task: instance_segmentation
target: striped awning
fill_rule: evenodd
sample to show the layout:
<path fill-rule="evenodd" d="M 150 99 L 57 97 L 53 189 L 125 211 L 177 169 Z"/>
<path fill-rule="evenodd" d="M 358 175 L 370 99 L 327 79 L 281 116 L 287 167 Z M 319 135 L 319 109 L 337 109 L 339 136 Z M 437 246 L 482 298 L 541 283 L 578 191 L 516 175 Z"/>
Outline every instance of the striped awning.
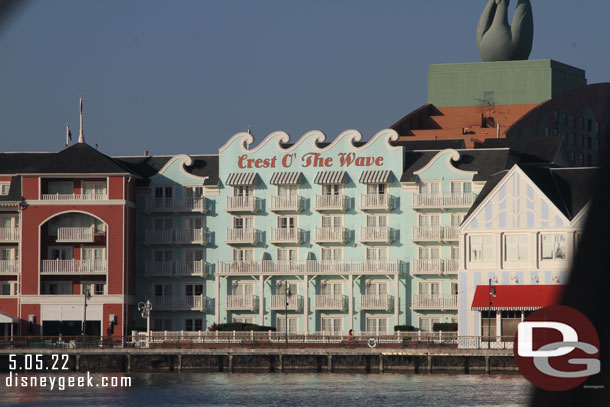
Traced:
<path fill-rule="evenodd" d="M 383 183 L 387 183 L 390 177 L 390 170 L 371 170 L 369 171 L 364 171 L 361 176 L 359 182 L 364 184 Z"/>
<path fill-rule="evenodd" d="M 276 172 L 271 176 L 270 184 L 275 185 L 293 185 L 300 184 L 302 172 Z"/>
<path fill-rule="evenodd" d="M 230 173 L 227 179 L 226 184 L 231 186 L 254 185 L 257 174 L 253 172 L 251 173 Z"/>
<path fill-rule="evenodd" d="M 472 304 L 472 310 L 477 311 L 483 311 L 490 310 L 494 311 L 513 310 L 536 310 L 548 306 L 558 304 L 564 287 L 563 285 L 518 285 L 493 285 L 492 289 L 495 296 L 490 295 L 490 289 L 489 285 L 477 285 L 475 291 Z M 491 299 L 491 307 L 489 302 Z"/>
<path fill-rule="evenodd" d="M 346 171 L 320 171 L 316 176 L 314 183 L 319 184 L 337 184 L 344 183 L 346 178 Z"/>

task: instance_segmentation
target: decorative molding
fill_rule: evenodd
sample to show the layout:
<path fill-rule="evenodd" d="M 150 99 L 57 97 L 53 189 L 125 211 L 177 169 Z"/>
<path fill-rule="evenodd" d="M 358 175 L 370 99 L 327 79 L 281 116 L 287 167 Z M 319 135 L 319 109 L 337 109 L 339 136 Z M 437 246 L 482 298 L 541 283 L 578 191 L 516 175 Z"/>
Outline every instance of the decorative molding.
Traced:
<path fill-rule="evenodd" d="M 190 178 L 202 181 L 202 185 L 209 176 L 199 177 L 201 176 L 194 175 L 186 171 L 185 167 L 193 165 L 193 158 L 185 154 L 177 154 L 170 159 L 157 173 L 149 178 L 151 180 L 162 175 L 166 171 L 178 160 L 182 160 L 182 165 L 179 167 L 183 175 Z"/>
<path fill-rule="evenodd" d="M 474 175 L 478 174 L 478 171 L 469 171 L 461 170 L 452 165 L 452 161 L 458 161 L 460 158 L 460 154 L 457 150 L 451 149 L 445 149 L 436 154 L 425 166 L 418 170 L 413 172 L 416 176 L 426 171 L 435 164 L 436 161 L 441 159 L 441 157 L 446 156 L 448 166 L 452 168 L 457 173 L 468 175 Z"/>

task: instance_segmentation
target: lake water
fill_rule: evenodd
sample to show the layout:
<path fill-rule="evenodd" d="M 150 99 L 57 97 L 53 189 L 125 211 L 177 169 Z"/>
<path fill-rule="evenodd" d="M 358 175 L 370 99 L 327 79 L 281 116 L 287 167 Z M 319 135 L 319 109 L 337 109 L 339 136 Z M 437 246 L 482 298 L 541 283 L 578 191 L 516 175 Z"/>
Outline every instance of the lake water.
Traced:
<path fill-rule="evenodd" d="M 325 405 L 331 407 L 344 406 L 435 406 L 526 406 L 532 390 L 527 381 L 518 375 L 485 375 L 481 374 L 461 375 L 435 374 L 387 374 L 287 373 L 131 373 L 132 387 L 124 389 L 82 388 L 67 388 L 63 391 L 40 388 L 25 388 L 5 387 L 7 374 L 0 374 L 0 406 L 113 406 L 266 406 L 281 406 L 285 407 Z M 102 374 L 92 374 L 94 383 L 100 383 Z M 103 374 L 108 377 L 122 378 L 123 374 Z M 63 375 L 65 381 L 68 376 L 85 376 L 85 374 Z"/>

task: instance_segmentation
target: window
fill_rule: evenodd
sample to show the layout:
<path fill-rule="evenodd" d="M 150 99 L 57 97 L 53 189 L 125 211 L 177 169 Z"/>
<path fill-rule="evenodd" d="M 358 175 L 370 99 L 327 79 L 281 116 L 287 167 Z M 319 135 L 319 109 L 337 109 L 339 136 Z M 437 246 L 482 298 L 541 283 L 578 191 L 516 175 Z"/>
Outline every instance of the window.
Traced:
<path fill-rule="evenodd" d="M 419 295 L 426 296 L 438 296 L 440 293 L 440 285 L 438 282 L 434 282 L 422 281 L 423 282 L 419 282 Z"/>
<path fill-rule="evenodd" d="M 326 295 L 330 296 L 335 295 L 342 295 L 343 293 L 343 285 L 341 282 L 323 281 L 322 280 L 321 287 L 321 295 Z"/>
<path fill-rule="evenodd" d="M 328 333 L 342 333 L 342 318 L 340 317 L 322 316 L 321 319 L 322 327 L 322 331 Z"/>
<path fill-rule="evenodd" d="M 528 235 L 505 235 L 505 261 L 510 262 L 527 261 L 529 257 L 529 244 L 530 240 Z"/>
<path fill-rule="evenodd" d="M 101 261 L 105 260 L 105 248 L 103 247 L 83 247 L 82 250 L 82 260 L 89 261 Z"/>
<path fill-rule="evenodd" d="M 237 197 L 242 197 L 253 196 L 253 192 L 254 190 L 252 186 L 246 185 L 239 185 L 233 187 L 233 195 Z"/>
<path fill-rule="evenodd" d="M 17 283 L 15 282 L 0 282 L 0 296 L 6 296 L 17 295 Z"/>
<path fill-rule="evenodd" d="M 493 261 L 494 257 L 493 250 L 493 236 L 489 235 L 485 235 L 481 236 L 470 236 L 470 262 L 476 262 Z"/>
<path fill-rule="evenodd" d="M 286 295 L 286 286 L 285 281 L 280 281 L 276 291 L 277 295 Z M 290 295 L 298 295 L 298 284 L 296 283 L 288 283 L 288 287 L 289 289 Z"/>
<path fill-rule="evenodd" d="M 106 195 L 106 183 L 102 181 L 98 181 L 94 182 L 83 182 L 83 194 L 89 199 L 97 199 L 101 198 Z"/>
<path fill-rule="evenodd" d="M 93 296 L 102 295 L 106 294 L 106 286 L 104 283 L 86 282 L 88 283 L 83 283 L 81 287 L 81 293 L 85 293 L 88 289 L 90 295 Z"/>
<path fill-rule="evenodd" d="M 172 297 L 173 295 L 172 288 L 172 284 L 168 284 L 167 283 L 163 284 L 155 284 L 154 287 L 154 295 L 157 297 Z"/>
<path fill-rule="evenodd" d="M 173 194 L 173 190 L 171 186 L 166 186 L 164 187 L 160 186 L 154 188 L 154 194 L 155 198 L 172 198 Z"/>
<path fill-rule="evenodd" d="M 204 224 L 204 219 L 201 217 L 186 217 L 184 218 L 183 219 L 183 229 L 188 230 L 199 230 L 203 228 Z"/>
<path fill-rule="evenodd" d="M 564 234 L 546 234 L 541 236 L 541 246 L 542 260 L 566 260 L 566 239 Z"/>
<path fill-rule="evenodd" d="M 373 334 L 388 334 L 388 317 L 366 317 L 366 332 Z"/>
<path fill-rule="evenodd" d="M 387 185 L 383 183 L 378 183 L 380 184 L 373 183 L 375 184 L 367 184 L 367 194 L 378 195 L 382 195 L 386 194 L 387 190 Z"/>
<path fill-rule="evenodd" d="M 186 318 L 188 319 L 184 319 L 184 330 L 187 331 L 201 331 L 203 328 L 203 320 L 200 318 Z"/>
<path fill-rule="evenodd" d="M 458 260 L 459 258 L 459 246 L 451 246 L 451 259 Z"/>
<path fill-rule="evenodd" d="M 342 248 L 340 247 L 322 247 L 321 250 L 321 255 L 322 261 L 342 261 L 343 259 L 342 252 Z"/>
<path fill-rule="evenodd" d="M 423 182 L 419 184 L 419 193 L 422 194 L 431 195 L 435 195 L 440 193 L 440 183 L 438 182 Z"/>
<path fill-rule="evenodd" d="M 48 258 L 52 260 L 68 260 L 73 258 L 73 248 L 71 247 L 65 247 L 59 246 L 55 247 L 51 246 L 48 249 L 49 256 Z"/>
<path fill-rule="evenodd" d="M 341 191 L 341 184 L 323 184 L 322 186 L 321 184 L 322 190 L 322 195 L 327 195 L 325 196 L 334 195 L 340 195 Z"/>
<path fill-rule="evenodd" d="M 465 214 L 461 213 L 454 213 L 452 214 L 451 215 L 451 226 L 459 226 L 463 221 Z"/>
<path fill-rule="evenodd" d="M 186 198 L 197 200 L 197 199 L 201 199 L 203 196 L 203 187 L 201 186 L 187 186 L 183 187 L 183 193 Z"/>
<path fill-rule="evenodd" d="M 153 324 L 153 330 L 156 331 L 161 331 L 165 330 L 170 331 L 173 329 L 172 319 L 166 318 L 167 319 L 159 318 L 155 318 Z"/>
<path fill-rule="evenodd" d="M 278 314 L 276 317 L 276 331 L 279 332 L 286 332 L 286 317 L 287 316 Z M 291 333 L 296 333 L 297 331 L 297 325 L 298 321 L 297 317 L 290 317 L 289 315 L 288 320 L 288 332 Z"/>
<path fill-rule="evenodd" d="M 169 262 L 173 260 L 173 250 L 169 249 L 165 249 L 167 250 L 154 250 L 153 253 L 153 258 L 155 262 Z"/>
<path fill-rule="evenodd" d="M 450 287 L 451 291 L 451 295 L 453 296 L 457 296 L 458 294 L 458 283 L 456 282 L 451 282 L 451 286 Z"/>
<path fill-rule="evenodd" d="M 472 183 L 467 181 L 452 181 L 451 184 L 451 193 L 454 194 L 464 194 L 471 193 L 472 191 Z"/>
<path fill-rule="evenodd" d="M 297 249 L 295 248 L 278 248 L 277 251 L 277 260 L 281 262 L 292 262 L 297 261 L 298 258 L 297 253 Z"/>
<path fill-rule="evenodd" d="M 418 253 L 419 259 L 440 259 L 440 247 L 420 246 L 418 248 Z"/>
<path fill-rule="evenodd" d="M 15 216 L 0 216 L 0 229 L 15 229 L 19 227 L 19 218 Z M 9 232 L 4 232 L 7 233 Z"/>
<path fill-rule="evenodd" d="M 386 215 L 367 215 L 366 217 L 367 223 L 367 227 L 387 227 L 388 225 L 388 216 Z"/>
<path fill-rule="evenodd" d="M 5 196 L 9 194 L 10 184 L 11 183 L 7 183 L 3 182 L 1 183 L 0 184 L 0 195 L 1 195 Z"/>
<path fill-rule="evenodd" d="M 322 227 L 325 228 L 337 228 L 342 227 L 343 223 L 343 219 L 342 216 L 336 215 L 324 215 L 321 217 L 322 223 Z"/>
<path fill-rule="evenodd" d="M 289 197 L 298 196 L 299 190 L 299 186 L 297 185 L 278 185 L 278 195 L 282 197 Z"/>
<path fill-rule="evenodd" d="M 232 287 L 232 295 L 243 296 L 250 296 L 254 295 L 254 283 L 237 282 L 237 284 L 233 286 Z"/>
<path fill-rule="evenodd" d="M 153 229 L 156 231 L 164 231 L 171 230 L 173 227 L 173 219 L 171 218 L 154 218 L 153 221 Z"/>
<path fill-rule="evenodd" d="M 386 281 L 367 281 L 366 284 L 366 295 L 369 295 L 384 296 L 388 294 L 388 282 Z"/>
<path fill-rule="evenodd" d="M 239 217 L 235 216 L 237 217 L 233 217 L 233 227 L 236 229 L 252 229 L 253 227 L 254 219 L 251 217 Z"/>
<path fill-rule="evenodd" d="M 72 282 L 68 281 L 56 281 L 50 282 L 41 282 L 41 294 L 46 295 L 72 295 Z"/>
<path fill-rule="evenodd" d="M 48 193 L 51 194 L 57 194 L 61 195 L 66 194 L 73 194 L 73 183 L 71 182 L 49 182 L 48 185 Z"/>
<path fill-rule="evenodd" d="M 17 248 L 6 247 L 2 247 L 1 249 L 0 247 L 0 260 L 6 261 L 9 260 L 17 260 L 19 259 L 18 252 Z"/>
<path fill-rule="evenodd" d="M 419 214 L 418 220 L 419 222 L 419 226 L 439 226 L 440 224 L 440 214 Z"/>
<path fill-rule="evenodd" d="M 277 219 L 277 227 L 281 229 L 294 229 L 296 226 L 296 217 L 294 216 L 278 216 Z"/>
<path fill-rule="evenodd" d="M 232 322 L 245 323 L 250 324 L 254 324 L 255 322 L 255 317 L 253 316 L 238 316 L 234 315 L 232 318 Z"/>
<path fill-rule="evenodd" d="M 184 287 L 184 292 L 187 297 L 198 296 L 203 295 L 203 284 L 185 284 Z"/>
<path fill-rule="evenodd" d="M 440 317 L 420 317 L 419 320 L 419 327 L 421 331 L 427 332 L 431 332 L 433 329 L 435 323 L 440 323 Z"/>
<path fill-rule="evenodd" d="M 386 247 L 367 247 L 366 250 L 366 260 L 369 261 L 373 261 L 384 262 L 388 260 L 388 248 Z"/>
<path fill-rule="evenodd" d="M 234 248 L 233 251 L 233 261 L 241 261 L 239 262 L 248 261 L 253 261 L 254 259 L 254 249 L 240 248 Z"/>
<path fill-rule="evenodd" d="M 204 257 L 204 253 L 203 249 L 187 249 L 185 250 L 184 251 L 184 258 L 187 263 L 187 265 L 193 262 L 197 262 L 202 261 Z"/>

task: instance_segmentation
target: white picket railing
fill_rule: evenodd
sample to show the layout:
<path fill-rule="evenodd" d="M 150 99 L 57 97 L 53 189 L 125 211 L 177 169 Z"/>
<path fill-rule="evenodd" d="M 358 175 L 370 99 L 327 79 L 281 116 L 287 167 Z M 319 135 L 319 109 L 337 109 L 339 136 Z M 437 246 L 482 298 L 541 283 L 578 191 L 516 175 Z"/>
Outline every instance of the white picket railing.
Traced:
<path fill-rule="evenodd" d="M 443 194 L 439 193 L 435 194 L 423 194 L 417 193 L 413 195 L 413 208 L 467 208 L 471 206 L 474 201 L 474 193 L 450 194 Z"/>
<path fill-rule="evenodd" d="M 229 212 L 236 211 L 251 212 L 255 212 L 257 209 L 257 202 L 256 197 L 252 196 L 228 196 L 226 210 Z"/>
<path fill-rule="evenodd" d="M 459 266 L 459 260 L 457 259 L 445 259 L 444 262 L 444 273 L 449 274 L 457 274 L 457 273 Z"/>
<path fill-rule="evenodd" d="M 108 200 L 108 194 L 77 194 L 71 193 L 73 194 L 42 194 L 41 197 L 42 200 L 56 201 L 73 200 L 81 201 L 86 200 Z"/>
<path fill-rule="evenodd" d="M 398 260 L 359 260 L 337 261 L 312 260 L 296 261 L 285 261 L 264 260 L 260 261 L 219 261 L 218 264 L 217 272 L 221 274 L 289 274 L 293 275 L 304 274 L 397 274 L 403 271 L 402 268 L 403 263 Z"/>
<path fill-rule="evenodd" d="M 56 259 L 52 260 L 42 260 L 41 265 L 41 273 L 46 274 L 105 274 L 107 271 L 107 260 L 88 260 L 66 259 Z"/>
<path fill-rule="evenodd" d="M 316 227 L 316 242 L 337 243 L 343 243 L 346 239 L 346 229 L 343 227 Z"/>
<path fill-rule="evenodd" d="M 173 244 L 174 229 L 152 230 L 149 229 L 145 231 L 145 244 L 149 245 L 152 244 Z"/>
<path fill-rule="evenodd" d="M 297 228 L 271 228 L 271 243 L 290 243 L 297 244 L 302 241 L 302 230 Z"/>
<path fill-rule="evenodd" d="M 207 243 L 206 240 L 206 234 L 204 228 L 199 228 L 195 229 L 175 229 L 174 242 L 178 244 L 199 244 L 203 245 Z"/>
<path fill-rule="evenodd" d="M 438 309 L 442 310 L 447 309 L 457 309 L 457 295 L 451 295 L 447 296 L 439 295 L 416 295 L 418 294 L 412 296 L 412 307 L 419 309 Z"/>
<path fill-rule="evenodd" d="M 387 294 L 381 295 L 363 294 L 360 298 L 360 308 L 364 310 L 388 310 L 392 309 L 393 305 L 393 297 Z"/>
<path fill-rule="evenodd" d="M 20 232 L 18 228 L 0 228 L 0 242 L 6 242 L 19 241 L 20 233 L 18 232 Z"/>
<path fill-rule="evenodd" d="M 16 274 L 19 272 L 20 266 L 19 260 L 0 260 L 0 274 Z"/>
<path fill-rule="evenodd" d="M 297 195 L 292 195 L 288 196 L 271 196 L 271 211 L 292 211 L 297 212 L 302 209 L 302 198 Z"/>
<path fill-rule="evenodd" d="M 442 238 L 442 227 L 439 225 L 435 226 L 417 226 L 413 227 L 413 232 L 412 239 L 415 241 L 429 241 L 440 242 Z"/>
<path fill-rule="evenodd" d="M 316 295 L 315 297 L 314 308 L 317 310 L 342 310 L 346 309 L 347 305 L 347 296 L 343 295 Z"/>
<path fill-rule="evenodd" d="M 231 310 L 246 310 L 253 311 L 258 309 L 258 296 L 254 295 L 226 295 L 226 309 L 230 311 Z"/>
<path fill-rule="evenodd" d="M 94 242 L 95 232 L 95 226 L 90 226 L 88 227 L 58 227 L 57 232 L 57 242 L 85 242 L 89 243 Z"/>
<path fill-rule="evenodd" d="M 445 226 L 443 232 L 443 240 L 446 241 L 458 241 L 459 235 L 459 226 Z"/>
<path fill-rule="evenodd" d="M 391 240 L 391 229 L 388 227 L 361 227 L 361 242 L 374 242 L 389 243 Z"/>
<path fill-rule="evenodd" d="M 345 211 L 347 208 L 347 200 L 345 195 L 340 194 L 338 195 L 316 195 L 316 201 L 315 209 L 320 211 L 321 210 L 334 210 Z"/>
<path fill-rule="evenodd" d="M 192 276 L 207 277 L 206 263 L 202 260 L 198 261 L 147 261 L 145 264 L 144 275 L 148 277 L 177 277 Z"/>
<path fill-rule="evenodd" d="M 248 244 L 252 245 L 257 243 L 258 231 L 252 228 L 241 229 L 237 228 L 227 228 L 226 243 L 229 244 Z"/>
<path fill-rule="evenodd" d="M 153 309 L 158 311 L 165 310 L 175 311 L 182 310 L 206 311 L 205 302 L 206 297 L 202 295 L 186 295 L 184 296 L 177 297 L 171 296 L 151 296 L 150 300 Z"/>
<path fill-rule="evenodd" d="M 288 301 L 286 301 L 286 295 L 271 295 L 271 310 L 275 311 L 289 309 L 287 310 L 297 311 L 302 309 L 303 299 L 302 295 L 292 295 L 288 296 Z M 288 305 L 285 304 L 288 303 Z"/>
<path fill-rule="evenodd" d="M 442 273 L 443 269 L 443 259 L 438 258 L 438 259 L 412 259 L 413 269 L 413 274 L 438 274 Z"/>
<path fill-rule="evenodd" d="M 360 210 L 390 210 L 390 194 L 361 194 Z"/>
<path fill-rule="evenodd" d="M 203 197 L 147 197 L 146 200 L 145 207 L 147 212 L 197 212 L 206 213 L 206 199 Z"/>

